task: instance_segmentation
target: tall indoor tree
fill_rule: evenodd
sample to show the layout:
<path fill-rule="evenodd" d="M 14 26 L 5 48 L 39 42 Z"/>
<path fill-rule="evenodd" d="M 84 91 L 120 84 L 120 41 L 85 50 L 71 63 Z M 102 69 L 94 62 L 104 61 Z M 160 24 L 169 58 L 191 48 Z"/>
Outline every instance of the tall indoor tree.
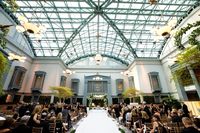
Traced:
<path fill-rule="evenodd" d="M 61 103 L 61 100 L 64 99 L 69 98 L 73 96 L 73 92 L 72 92 L 71 88 L 60 86 L 52 86 L 54 87 L 50 87 L 50 88 L 53 92 L 54 95 L 59 98 L 59 102 Z"/>

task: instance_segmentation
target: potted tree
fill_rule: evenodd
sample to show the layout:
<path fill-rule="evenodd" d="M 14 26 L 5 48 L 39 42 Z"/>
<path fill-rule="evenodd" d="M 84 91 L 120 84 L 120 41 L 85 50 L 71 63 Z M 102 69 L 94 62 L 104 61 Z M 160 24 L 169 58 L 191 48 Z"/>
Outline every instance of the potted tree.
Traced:
<path fill-rule="evenodd" d="M 54 95 L 58 97 L 59 99 L 60 104 L 62 100 L 63 98 L 63 102 L 65 98 L 69 98 L 73 96 L 73 93 L 71 89 L 67 87 L 59 86 L 53 86 L 55 87 L 51 87 L 49 88 L 53 91 Z"/>
<path fill-rule="evenodd" d="M 124 98 L 129 98 L 130 100 L 130 102 L 134 102 L 134 97 L 140 92 L 134 88 L 128 88 L 124 90 L 122 94 Z M 132 99 L 133 99 L 133 100 L 132 101 Z"/>

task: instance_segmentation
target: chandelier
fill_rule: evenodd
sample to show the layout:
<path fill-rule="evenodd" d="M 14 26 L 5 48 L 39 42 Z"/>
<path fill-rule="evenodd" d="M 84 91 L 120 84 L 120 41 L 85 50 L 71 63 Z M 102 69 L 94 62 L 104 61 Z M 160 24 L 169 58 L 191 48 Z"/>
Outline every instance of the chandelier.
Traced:
<path fill-rule="evenodd" d="M 9 60 L 13 61 L 17 60 L 15 61 L 25 62 L 26 58 L 25 56 L 20 56 L 13 53 L 9 53 L 8 56 L 9 54 L 8 58 Z"/>
<path fill-rule="evenodd" d="M 149 0 L 149 2 L 151 5 L 156 4 L 157 4 L 157 0 Z"/>
<path fill-rule="evenodd" d="M 177 20 L 175 19 L 170 20 L 167 24 L 167 25 L 160 27 L 153 27 L 152 29 L 152 33 L 157 36 L 156 39 L 157 40 L 161 38 L 162 37 L 166 37 L 167 38 L 174 32 L 172 30 L 174 29 L 177 23 Z"/>
<path fill-rule="evenodd" d="M 42 35 L 46 30 L 45 26 L 33 24 L 33 23 L 28 22 L 28 19 L 23 16 L 19 16 L 18 19 L 19 20 L 21 25 L 17 25 L 16 28 L 18 32 L 23 32 L 27 31 L 28 33 L 33 34 L 36 39 L 41 40 L 42 36 Z"/>

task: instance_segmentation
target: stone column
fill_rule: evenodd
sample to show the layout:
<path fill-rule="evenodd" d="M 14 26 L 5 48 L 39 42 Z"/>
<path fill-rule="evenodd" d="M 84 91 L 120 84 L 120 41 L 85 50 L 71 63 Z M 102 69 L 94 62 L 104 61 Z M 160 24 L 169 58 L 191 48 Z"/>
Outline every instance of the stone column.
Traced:
<path fill-rule="evenodd" d="M 144 97 L 141 95 L 139 95 L 140 99 L 141 104 L 144 100 Z"/>
<path fill-rule="evenodd" d="M 54 95 L 51 95 L 50 103 L 54 103 Z"/>
<path fill-rule="evenodd" d="M 22 94 L 20 98 L 20 101 L 23 101 L 24 98 L 24 94 Z"/>
<path fill-rule="evenodd" d="M 199 83 L 193 70 L 190 66 L 187 66 L 187 68 L 189 71 L 191 77 L 194 84 L 199 97 L 200 99 L 200 88 Z"/>
<path fill-rule="evenodd" d="M 182 85 L 179 79 L 175 76 L 175 83 L 179 97 L 180 97 L 180 100 L 188 100 L 187 94 L 186 94 L 184 86 Z"/>

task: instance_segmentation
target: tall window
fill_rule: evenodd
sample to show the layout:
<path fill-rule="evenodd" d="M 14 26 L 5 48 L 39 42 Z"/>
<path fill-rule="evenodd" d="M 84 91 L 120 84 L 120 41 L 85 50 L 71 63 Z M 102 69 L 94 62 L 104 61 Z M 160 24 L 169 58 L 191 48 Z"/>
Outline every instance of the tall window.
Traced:
<path fill-rule="evenodd" d="M 14 72 L 12 76 L 12 79 L 11 80 L 8 88 L 10 89 L 8 90 L 20 90 L 21 88 L 21 87 L 24 77 L 26 70 L 24 67 L 19 66 L 15 66 Z"/>
<path fill-rule="evenodd" d="M 79 84 L 80 80 L 78 79 L 71 79 L 71 86 L 72 90 L 76 95 L 78 92 L 79 88 Z"/>
<path fill-rule="evenodd" d="M 60 86 L 66 86 L 66 81 L 67 77 L 65 76 L 61 76 L 60 82 Z"/>
<path fill-rule="evenodd" d="M 135 76 L 130 76 L 129 78 L 128 76 L 129 83 L 129 87 L 134 88 L 135 88 L 134 77 Z"/>
<path fill-rule="evenodd" d="M 153 91 L 161 91 L 161 87 L 160 83 L 159 74 L 158 72 L 151 72 L 147 75 L 149 75 L 150 83 L 151 87 Z"/>
<path fill-rule="evenodd" d="M 116 86 L 118 94 L 121 94 L 123 92 L 124 88 L 124 84 L 123 79 L 116 79 Z"/>
<path fill-rule="evenodd" d="M 45 78 L 46 72 L 40 71 L 36 71 L 35 73 L 34 82 L 33 80 L 32 90 L 40 90 L 41 91 L 43 87 L 44 80 Z"/>

